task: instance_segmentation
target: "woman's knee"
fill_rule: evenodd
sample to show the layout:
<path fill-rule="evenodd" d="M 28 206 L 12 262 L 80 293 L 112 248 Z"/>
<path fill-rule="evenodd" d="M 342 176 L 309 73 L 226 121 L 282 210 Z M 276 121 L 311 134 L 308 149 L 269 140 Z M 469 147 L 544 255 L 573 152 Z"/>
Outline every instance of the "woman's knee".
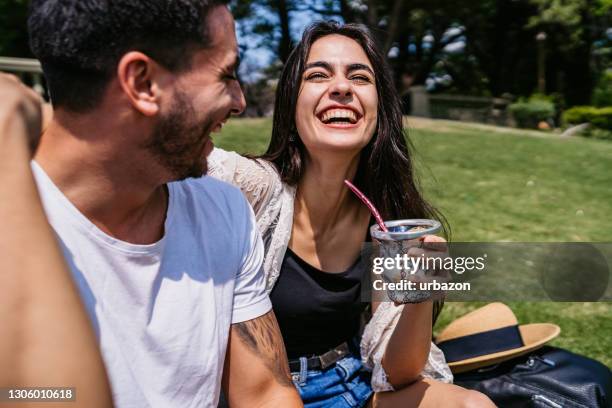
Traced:
<path fill-rule="evenodd" d="M 465 390 L 460 393 L 459 400 L 459 405 L 463 408 L 491 408 L 496 406 L 486 395 L 477 391 L 471 390 Z"/>
<path fill-rule="evenodd" d="M 404 408 L 409 407 L 418 407 L 422 408 L 439 407 L 466 408 L 493 408 L 497 406 L 485 395 L 476 391 L 463 388 L 456 385 L 442 383 L 434 380 L 425 379 L 417 382 L 403 389 L 393 392 L 388 392 L 376 393 L 371 404 L 367 407 L 379 408 L 400 407 Z"/>

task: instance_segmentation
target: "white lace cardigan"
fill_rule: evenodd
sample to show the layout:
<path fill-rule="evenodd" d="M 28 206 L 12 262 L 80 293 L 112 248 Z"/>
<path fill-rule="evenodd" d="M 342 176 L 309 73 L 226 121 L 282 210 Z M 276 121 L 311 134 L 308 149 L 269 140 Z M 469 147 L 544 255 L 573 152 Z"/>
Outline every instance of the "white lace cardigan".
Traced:
<path fill-rule="evenodd" d="M 272 164 L 263 160 L 248 159 L 234 152 L 229 152 L 215 148 L 208 159 L 210 175 L 239 187 L 252 205 L 265 246 L 264 270 L 266 277 L 266 286 L 269 294 L 277 280 L 292 230 L 295 193 L 295 188 L 282 182 L 278 173 Z M 396 306 L 391 302 L 382 302 L 364 329 L 360 346 L 363 364 L 372 371 L 372 388 L 377 392 L 394 390 L 388 380 L 381 361 L 391 334 L 399 319 L 403 306 Z M 428 360 L 422 374 L 423 376 L 449 383 L 454 379 L 440 349 L 432 343 Z"/>

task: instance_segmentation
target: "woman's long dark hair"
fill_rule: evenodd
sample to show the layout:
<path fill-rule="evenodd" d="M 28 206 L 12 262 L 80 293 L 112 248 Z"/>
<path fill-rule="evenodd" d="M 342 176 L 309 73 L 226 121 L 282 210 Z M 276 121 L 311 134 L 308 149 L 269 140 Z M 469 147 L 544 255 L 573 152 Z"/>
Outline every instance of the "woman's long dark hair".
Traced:
<path fill-rule="evenodd" d="M 378 107 L 377 128 L 373 137 L 360 153 L 360 159 L 354 182 L 372 201 L 386 220 L 413 218 L 431 218 L 439 220 L 443 226 L 445 235 L 450 239 L 450 229 L 444 216 L 426 201 L 421 194 L 414 172 L 410 151 L 414 149 L 407 139 L 404 130 L 399 96 L 394 86 L 390 69 L 371 34 L 365 27 L 354 24 L 341 24 L 334 22 L 316 22 L 306 29 L 300 42 L 290 55 L 283 69 L 277 89 L 273 121 L 272 137 L 266 153 L 260 157 L 274 164 L 279 172 L 283 182 L 296 186 L 304 173 L 306 150 L 297 133 L 295 122 L 296 107 L 304 69 L 312 44 L 319 38 L 334 34 L 342 35 L 352 39 L 359 43 L 367 55 L 376 76 L 375 80 L 378 97 Z M 434 324 L 443 306 L 443 300 L 436 300 L 434 304 L 432 320 Z"/>
<path fill-rule="evenodd" d="M 378 109 L 377 128 L 373 137 L 361 152 L 358 168 L 354 182 L 372 201 L 386 220 L 409 218 L 433 218 L 442 221 L 447 237 L 449 232 L 448 224 L 445 219 L 438 211 L 425 201 L 418 187 L 414 174 L 410 151 L 412 147 L 407 141 L 403 128 L 400 100 L 393 83 L 391 71 L 371 34 L 365 27 L 354 24 L 340 24 L 336 22 L 318 22 L 309 26 L 305 31 L 301 41 L 289 56 L 281 75 L 276 94 L 272 135 L 267 151 L 261 158 L 273 163 L 279 172 L 283 181 L 291 185 L 297 185 L 304 172 L 306 153 L 305 147 L 297 135 L 295 120 L 297 101 L 304 69 L 312 44 L 318 39 L 328 35 L 337 34 L 353 39 L 361 45 L 371 63 L 376 77 L 375 82 L 378 95 Z"/>

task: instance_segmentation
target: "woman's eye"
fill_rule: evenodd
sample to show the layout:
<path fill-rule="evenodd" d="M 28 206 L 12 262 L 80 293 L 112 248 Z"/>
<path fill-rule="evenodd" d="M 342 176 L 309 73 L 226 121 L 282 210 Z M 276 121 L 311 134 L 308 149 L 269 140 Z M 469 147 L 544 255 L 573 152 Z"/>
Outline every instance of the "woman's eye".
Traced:
<path fill-rule="evenodd" d="M 322 73 L 318 72 L 310 74 L 307 77 L 308 80 L 315 79 L 323 79 L 327 77 Z"/>
<path fill-rule="evenodd" d="M 371 82 L 369 78 L 365 76 L 359 75 L 351 77 L 351 80 L 358 82 L 367 83 Z"/>

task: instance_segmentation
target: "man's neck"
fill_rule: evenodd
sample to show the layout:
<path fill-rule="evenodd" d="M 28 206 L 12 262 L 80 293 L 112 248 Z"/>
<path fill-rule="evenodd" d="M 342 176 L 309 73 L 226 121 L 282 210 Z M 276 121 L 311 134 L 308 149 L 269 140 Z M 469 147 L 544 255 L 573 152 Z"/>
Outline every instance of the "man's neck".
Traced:
<path fill-rule="evenodd" d="M 156 177 L 154 169 L 148 168 L 145 155 L 131 137 L 120 130 L 127 127 L 113 126 L 113 122 L 92 118 L 81 118 L 77 121 L 57 115 L 43 134 L 35 159 L 54 183 L 75 207 L 102 231 L 118 239 L 135 244 L 150 244 L 159 240 L 163 235 L 163 227 L 168 205 L 167 189 L 161 176 Z"/>

